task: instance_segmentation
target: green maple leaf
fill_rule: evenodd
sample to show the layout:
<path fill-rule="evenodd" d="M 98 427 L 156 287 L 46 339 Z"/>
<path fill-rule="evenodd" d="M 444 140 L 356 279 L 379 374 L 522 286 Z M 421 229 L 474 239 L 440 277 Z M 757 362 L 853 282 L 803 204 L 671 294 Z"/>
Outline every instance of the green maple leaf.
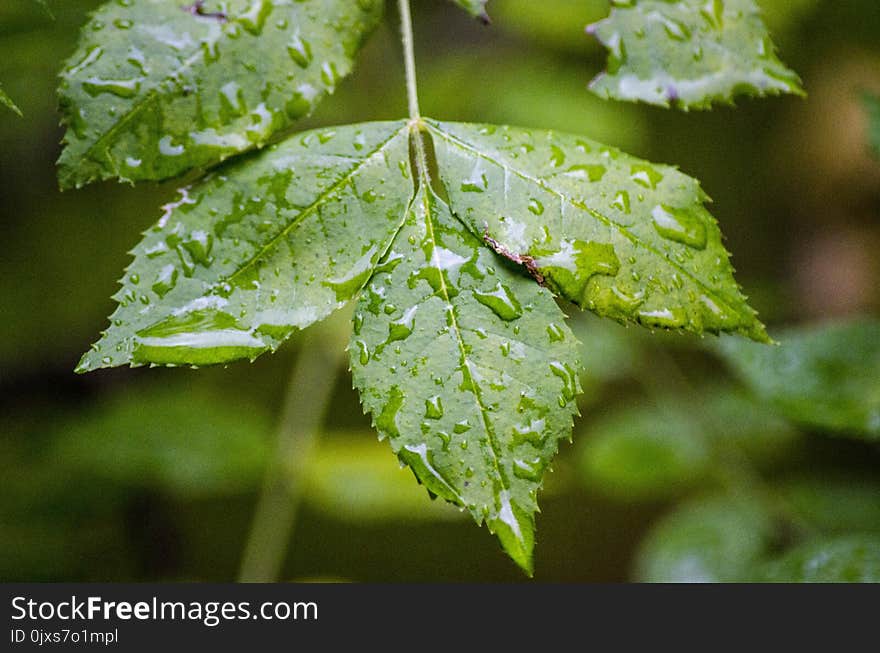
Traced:
<path fill-rule="evenodd" d="M 530 571 L 538 488 L 561 438 L 569 436 L 578 391 L 576 342 L 550 290 L 602 315 L 654 327 L 701 332 L 731 331 L 766 341 L 765 332 L 736 286 L 715 222 L 702 206 L 704 196 L 695 181 L 672 169 L 648 163 L 570 135 L 418 119 L 313 130 L 216 169 L 206 179 L 184 190 L 138 246 L 116 299 L 120 303 L 103 338 L 83 357 L 77 371 L 128 364 L 203 365 L 253 357 L 276 348 L 294 331 L 322 319 L 354 297 L 359 297 L 350 352 L 355 383 L 380 433 L 432 493 L 468 509 L 478 522 L 486 522 L 519 565 Z"/>
<path fill-rule="evenodd" d="M 276 0 L 232 0 L 228 2 L 194 0 L 190 5 L 162 0 L 133 0 L 103 5 L 84 30 L 80 45 L 63 72 L 59 93 L 66 133 L 64 150 L 59 161 L 59 177 L 62 187 L 79 186 L 98 179 L 116 178 L 126 180 L 162 179 L 175 176 L 194 168 L 206 168 L 234 154 L 262 146 L 271 136 L 305 115 L 352 70 L 353 59 L 365 37 L 378 24 L 384 5 L 378 0 L 322 0 L 305 3 Z"/>
<path fill-rule="evenodd" d="M 804 95 L 798 76 L 781 63 L 754 0 L 614 0 L 611 16 L 587 28 L 609 49 L 608 69 L 591 82 L 590 89 L 602 97 L 689 109 L 706 109 L 716 102 L 731 103 L 736 95 L 764 96 L 785 93 Z"/>

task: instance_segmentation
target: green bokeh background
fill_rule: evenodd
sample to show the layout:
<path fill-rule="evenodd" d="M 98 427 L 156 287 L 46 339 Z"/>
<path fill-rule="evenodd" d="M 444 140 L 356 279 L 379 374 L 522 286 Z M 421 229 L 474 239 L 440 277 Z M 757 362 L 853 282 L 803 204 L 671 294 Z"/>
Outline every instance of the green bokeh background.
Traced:
<path fill-rule="evenodd" d="M 131 186 L 107 183 L 61 194 L 53 170 L 61 138 L 54 90 L 58 72 L 96 0 L 51 0 L 52 19 L 32 0 L 7 0 L 0 4 L 0 81 L 25 115 L 0 110 L 0 201 L 3 241 L 0 263 L 0 580 L 234 580 L 300 338 L 256 363 L 201 370 L 110 370 L 78 378 L 71 370 L 105 324 L 116 283 L 141 232 L 154 222 L 180 182 Z M 689 114 L 598 100 L 585 87 L 602 68 L 604 55 L 582 27 L 608 13 L 604 0 L 491 0 L 492 27 L 486 29 L 445 0 L 416 0 L 413 5 L 422 110 L 432 117 L 550 128 L 579 133 L 655 161 L 674 164 L 702 181 L 733 253 L 739 281 L 770 327 L 877 313 L 880 303 L 880 163 L 867 152 L 867 121 L 858 99 L 864 90 L 880 91 L 880 7 L 875 0 L 766 0 L 760 1 L 784 61 L 801 73 L 810 99 L 740 100 L 737 107 Z M 800 429 L 753 408 L 711 350 L 711 340 L 646 333 L 579 316 L 574 325 L 585 346 L 584 396 L 572 446 L 564 446 L 547 482 L 538 523 L 536 578 L 543 581 L 619 581 L 681 571 L 660 555 L 648 560 L 640 548 L 648 531 L 683 498 L 766 485 L 791 511 L 829 535 L 880 532 L 880 454 L 876 444 L 830 437 L 819 429 Z M 524 581 L 491 536 L 453 508 L 432 502 L 369 428 L 346 370 L 341 367 L 325 432 L 304 477 L 304 498 L 281 579 L 339 579 L 359 581 Z M 355 71 L 302 127 L 401 117 L 406 111 L 395 11 L 390 2 L 385 22 L 368 44 Z M 741 497 L 711 497 L 697 508 L 705 523 L 655 529 L 647 541 L 714 551 L 725 560 L 720 577 L 737 578 L 731 559 L 746 559 L 760 543 L 764 526 Z M 712 550 L 716 516 L 734 536 Z M 716 442 L 741 442 L 734 459 L 718 456 Z M 788 544 L 777 533 L 768 549 Z"/>

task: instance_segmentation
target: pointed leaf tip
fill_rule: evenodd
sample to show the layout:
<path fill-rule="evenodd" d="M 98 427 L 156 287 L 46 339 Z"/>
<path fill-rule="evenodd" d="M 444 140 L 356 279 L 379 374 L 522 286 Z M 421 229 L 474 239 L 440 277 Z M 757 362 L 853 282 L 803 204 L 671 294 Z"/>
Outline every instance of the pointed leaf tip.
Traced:
<path fill-rule="evenodd" d="M 324 318 L 353 298 L 367 281 L 401 224 L 413 183 L 406 168 L 399 165 L 409 158 L 404 121 L 354 125 L 306 132 L 245 160 L 222 166 L 210 177 L 182 191 L 179 199 L 165 206 L 165 213 L 134 250 L 134 260 L 125 273 L 120 291 L 115 296 L 119 304 L 102 339 L 82 358 L 78 372 L 122 365 L 205 365 L 255 358 L 266 351 L 274 351 L 292 332 Z M 350 229 L 352 211 L 370 224 L 370 231 Z"/>
<path fill-rule="evenodd" d="M 486 10 L 486 5 L 488 4 L 488 0 L 452 0 L 458 5 L 485 25 L 491 24 L 491 20 Z"/>
<path fill-rule="evenodd" d="M 489 528 L 498 538 L 504 550 L 529 577 L 533 577 L 534 573 L 533 553 L 534 549 L 534 516 L 526 513 L 515 504 L 510 501 L 509 496 L 502 496 L 497 516 L 487 523 Z"/>
<path fill-rule="evenodd" d="M 733 332 L 765 343 L 770 339 L 736 283 L 718 224 L 704 205 L 706 198 L 697 181 L 672 168 L 637 159 L 607 146 L 574 135 L 501 126 L 427 122 L 434 140 L 439 171 L 456 215 L 497 254 L 518 265 L 534 279 L 580 307 L 603 316 L 648 327 L 702 333 Z"/>
<path fill-rule="evenodd" d="M 580 388 L 576 371 L 579 366 L 577 343 L 551 293 L 504 262 L 464 228 L 428 183 L 420 183 L 406 222 L 359 299 L 349 351 L 354 381 L 365 409 L 372 414 L 374 425 L 430 492 L 467 509 L 478 523 L 485 522 L 517 564 L 531 575 L 537 495 L 546 469 L 557 450 L 559 440 L 569 438 Z"/>

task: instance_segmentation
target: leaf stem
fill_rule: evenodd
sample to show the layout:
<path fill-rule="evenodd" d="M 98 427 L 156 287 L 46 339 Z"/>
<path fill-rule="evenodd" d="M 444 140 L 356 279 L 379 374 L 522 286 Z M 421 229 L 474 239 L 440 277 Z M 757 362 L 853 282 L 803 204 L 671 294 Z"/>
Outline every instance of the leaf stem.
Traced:
<path fill-rule="evenodd" d="M 409 0 L 398 0 L 401 25 L 401 35 L 403 48 L 410 119 L 415 120 L 421 119 L 418 100 L 414 48 L 414 42 L 410 6 Z"/>
<path fill-rule="evenodd" d="M 346 333 L 334 319 L 317 333 L 310 329 L 301 341 L 301 349 L 286 391 L 282 412 L 277 430 L 275 454 L 269 462 L 239 571 L 239 582 L 271 582 L 278 579 L 294 529 L 298 509 L 302 493 L 302 479 L 330 403 L 340 367 L 341 337 L 335 337 L 335 333 Z"/>

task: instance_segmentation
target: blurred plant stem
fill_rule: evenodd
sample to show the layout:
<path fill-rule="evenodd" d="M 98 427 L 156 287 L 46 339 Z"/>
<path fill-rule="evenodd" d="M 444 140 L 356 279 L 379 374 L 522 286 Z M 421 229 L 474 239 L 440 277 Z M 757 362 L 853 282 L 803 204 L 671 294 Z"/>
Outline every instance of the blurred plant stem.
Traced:
<path fill-rule="evenodd" d="M 304 472 L 314 448 L 332 398 L 350 328 L 350 311 L 340 311 L 319 327 L 307 330 L 300 343 L 299 355 L 287 388 L 277 431 L 275 451 L 268 464 L 264 481 L 244 552 L 239 574 L 239 582 L 272 582 L 278 579 L 294 532 L 297 513 L 300 504 Z"/>

